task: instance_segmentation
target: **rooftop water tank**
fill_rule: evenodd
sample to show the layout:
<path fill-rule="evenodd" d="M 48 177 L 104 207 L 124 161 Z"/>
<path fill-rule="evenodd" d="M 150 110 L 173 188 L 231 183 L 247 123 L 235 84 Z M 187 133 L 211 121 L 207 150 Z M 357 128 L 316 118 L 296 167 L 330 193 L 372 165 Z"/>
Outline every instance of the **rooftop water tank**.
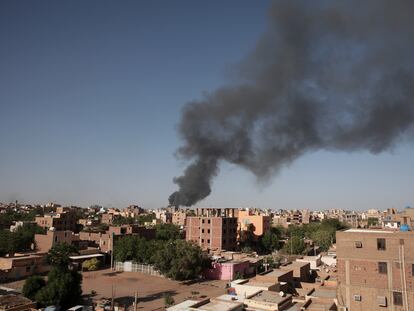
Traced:
<path fill-rule="evenodd" d="M 402 224 L 400 227 L 400 231 L 405 232 L 410 231 L 410 227 L 406 224 Z"/>

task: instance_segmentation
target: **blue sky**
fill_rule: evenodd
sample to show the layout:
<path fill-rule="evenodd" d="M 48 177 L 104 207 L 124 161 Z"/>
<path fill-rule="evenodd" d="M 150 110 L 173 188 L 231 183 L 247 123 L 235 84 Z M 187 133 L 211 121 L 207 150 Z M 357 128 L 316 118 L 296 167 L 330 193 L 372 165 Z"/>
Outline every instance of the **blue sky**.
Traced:
<path fill-rule="evenodd" d="M 250 51 L 265 28 L 269 1 L 14 1 L 0 1 L 0 201 L 46 202 L 51 201 L 85 206 L 95 203 L 121 207 L 131 204 L 139 204 L 149 208 L 164 206 L 170 193 L 177 189 L 171 179 L 182 173 L 186 163 L 175 158 L 174 153 L 180 142 L 176 129 L 182 106 L 232 79 L 235 65 Z M 400 208 L 413 203 L 412 185 L 414 149 L 412 144 L 402 143 L 390 152 L 379 155 L 318 152 L 306 155 L 286 168 L 266 185 L 258 184 L 251 174 L 237 167 L 223 163 L 219 176 L 214 182 L 212 195 L 197 205 L 202 206 L 255 206 L 267 208 L 309 208 L 313 209 L 336 208 L 359 209 L 396 207 Z"/>

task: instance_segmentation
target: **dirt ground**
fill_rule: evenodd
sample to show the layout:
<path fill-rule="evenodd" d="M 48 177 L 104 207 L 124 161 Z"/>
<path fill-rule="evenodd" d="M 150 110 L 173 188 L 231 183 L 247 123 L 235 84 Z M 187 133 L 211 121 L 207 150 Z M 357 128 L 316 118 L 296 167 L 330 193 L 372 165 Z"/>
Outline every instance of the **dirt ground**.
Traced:
<path fill-rule="evenodd" d="M 113 272 L 108 269 L 92 272 L 83 272 L 83 292 L 85 299 L 96 301 L 104 297 L 110 299 L 113 287 L 115 300 L 122 305 L 131 306 L 134 300 L 134 292 L 138 291 L 138 310 L 163 310 L 164 306 L 164 293 L 170 293 L 176 304 L 191 297 L 193 292 L 199 292 L 198 296 L 214 297 L 225 293 L 225 286 L 227 282 L 223 281 L 204 281 L 200 283 L 186 284 L 182 282 L 173 281 L 162 277 L 152 276 L 137 272 Z M 20 289 L 25 281 L 18 281 L 6 284 L 4 286 Z M 93 289 L 97 294 L 91 295 Z"/>

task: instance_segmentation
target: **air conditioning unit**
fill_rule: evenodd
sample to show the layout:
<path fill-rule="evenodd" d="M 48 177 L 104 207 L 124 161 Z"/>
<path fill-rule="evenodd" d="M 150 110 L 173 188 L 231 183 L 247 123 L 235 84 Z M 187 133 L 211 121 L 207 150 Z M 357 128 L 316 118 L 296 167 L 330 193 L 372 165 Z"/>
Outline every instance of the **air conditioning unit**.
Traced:
<path fill-rule="evenodd" d="M 361 301 L 361 295 L 355 295 L 353 296 L 354 300 L 355 301 Z"/>
<path fill-rule="evenodd" d="M 348 311 L 348 308 L 345 306 L 339 306 L 338 311 Z"/>
<path fill-rule="evenodd" d="M 362 248 L 362 242 L 360 241 L 355 241 L 355 247 L 358 248 Z"/>

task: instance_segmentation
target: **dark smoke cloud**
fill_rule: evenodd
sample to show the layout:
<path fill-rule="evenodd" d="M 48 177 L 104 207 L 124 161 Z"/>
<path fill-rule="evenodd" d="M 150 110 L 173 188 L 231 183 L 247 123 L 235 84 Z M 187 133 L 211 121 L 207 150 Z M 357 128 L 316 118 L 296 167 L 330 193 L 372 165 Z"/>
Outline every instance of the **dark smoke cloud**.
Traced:
<path fill-rule="evenodd" d="M 254 50 L 240 66 L 240 80 L 219 89 L 199 101 L 189 103 L 185 106 L 179 126 L 179 132 L 185 142 L 177 152 L 183 158 L 192 161 L 182 176 L 174 179 L 180 190 L 170 196 L 170 204 L 190 206 L 209 195 L 211 182 L 218 172 L 220 161 L 226 161 L 248 169 L 260 179 L 269 178 L 284 166 L 306 153 L 316 150 L 345 151 L 367 150 L 376 154 L 392 147 L 414 124 L 414 17 L 414 1 L 380 1 L 275 1 L 270 10 L 269 27 Z"/>

